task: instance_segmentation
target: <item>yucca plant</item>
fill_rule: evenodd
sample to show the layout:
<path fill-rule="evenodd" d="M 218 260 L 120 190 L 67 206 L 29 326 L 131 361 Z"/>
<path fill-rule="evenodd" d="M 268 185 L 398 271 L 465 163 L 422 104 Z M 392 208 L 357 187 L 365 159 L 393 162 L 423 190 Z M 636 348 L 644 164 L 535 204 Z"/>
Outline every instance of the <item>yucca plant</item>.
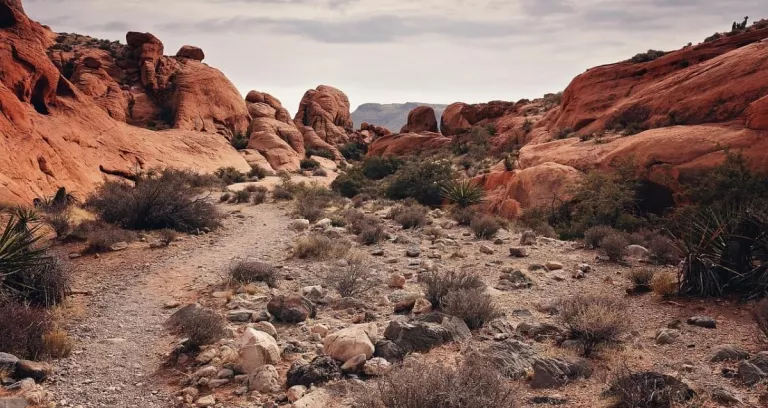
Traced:
<path fill-rule="evenodd" d="M 462 208 L 465 208 L 483 202 L 486 195 L 485 191 L 481 185 L 469 179 L 463 179 L 461 180 L 455 180 L 451 182 L 446 186 L 442 188 L 441 195 L 447 200 L 457 205 Z"/>
<path fill-rule="evenodd" d="M 0 289 L 9 289 L 6 283 L 11 277 L 24 271 L 39 265 L 48 259 L 44 249 L 38 246 L 37 244 L 41 238 L 37 233 L 39 229 L 39 225 L 32 226 L 25 223 L 28 220 L 20 218 L 15 215 L 10 215 L 0 239 Z"/>

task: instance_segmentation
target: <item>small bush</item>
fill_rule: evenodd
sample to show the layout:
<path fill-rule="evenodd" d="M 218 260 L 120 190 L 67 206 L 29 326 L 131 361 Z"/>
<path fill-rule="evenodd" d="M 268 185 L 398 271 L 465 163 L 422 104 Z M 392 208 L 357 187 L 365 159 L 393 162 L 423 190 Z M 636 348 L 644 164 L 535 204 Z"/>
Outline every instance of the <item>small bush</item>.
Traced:
<path fill-rule="evenodd" d="M 255 166 L 253 167 L 252 167 L 248 174 L 248 177 L 258 179 L 263 179 L 267 177 L 268 175 L 268 171 L 263 168 L 259 166 Z"/>
<path fill-rule="evenodd" d="M 334 267 L 325 277 L 325 286 L 335 289 L 341 297 L 354 297 L 362 294 L 377 286 L 378 282 L 375 275 L 369 268 L 370 263 L 362 253 L 353 253 L 346 257 L 347 266 L 341 267 Z"/>
<path fill-rule="evenodd" d="M 351 142 L 343 145 L 339 148 L 340 153 L 348 160 L 357 161 L 361 160 L 363 156 L 367 153 L 367 145 L 357 142 Z"/>
<path fill-rule="evenodd" d="M 175 230 L 167 229 L 163 229 L 158 232 L 160 242 L 167 247 L 178 238 L 178 234 Z"/>
<path fill-rule="evenodd" d="M 395 173 L 403 164 L 401 160 L 393 157 L 386 157 L 374 156 L 365 158 L 361 166 L 361 170 L 366 177 L 372 180 L 381 180 Z"/>
<path fill-rule="evenodd" d="M 251 197 L 251 196 L 250 192 L 244 189 L 244 190 L 235 191 L 233 194 L 231 200 L 230 198 L 230 203 L 236 204 L 237 203 L 246 203 L 250 201 Z"/>
<path fill-rule="evenodd" d="M 655 270 L 648 268 L 633 268 L 628 273 L 628 277 L 633 284 L 636 291 L 651 291 L 651 282 L 655 274 Z"/>
<path fill-rule="evenodd" d="M 268 190 L 267 188 L 263 186 L 258 186 L 252 193 L 252 198 L 251 202 L 255 205 L 257 205 L 265 203 L 267 199 Z"/>
<path fill-rule="evenodd" d="M 668 408 L 693 398 L 696 394 L 687 385 L 674 377 L 654 372 L 633 372 L 625 366 L 616 371 L 609 383 L 610 388 L 604 392 L 604 396 L 612 398 L 615 402 L 612 406 L 616 408 Z"/>
<path fill-rule="evenodd" d="M 437 226 L 428 226 L 423 229 L 423 234 L 431 239 L 436 239 L 444 237 L 446 235 L 443 229 Z"/>
<path fill-rule="evenodd" d="M 323 148 L 307 148 L 306 151 L 306 157 L 316 156 L 324 158 L 331 160 L 335 159 L 333 152 L 327 149 Z"/>
<path fill-rule="evenodd" d="M 72 281 L 71 270 L 68 265 L 55 257 L 47 257 L 31 267 L 24 268 L 6 277 L 2 283 L 9 295 L 22 302 L 37 307 L 51 307 L 62 303 L 70 293 Z"/>
<path fill-rule="evenodd" d="M 225 203 L 230 201 L 232 198 L 232 194 L 228 192 L 227 192 L 220 194 L 219 200 L 221 203 Z"/>
<path fill-rule="evenodd" d="M 477 211 L 472 208 L 462 208 L 458 207 L 453 209 L 451 213 L 452 218 L 460 225 L 465 226 L 470 226 L 471 222 L 477 215 Z"/>
<path fill-rule="evenodd" d="M 294 194 L 290 190 L 283 186 L 278 185 L 274 187 L 272 194 L 274 201 L 289 201 L 294 199 Z"/>
<path fill-rule="evenodd" d="M 199 347 L 205 345 L 214 343 L 222 338 L 226 335 L 226 321 L 221 315 L 212 309 L 201 307 L 187 309 L 186 313 L 179 314 L 175 314 L 169 322 L 170 328 L 176 330 L 189 341 L 189 345 L 193 347 Z"/>
<path fill-rule="evenodd" d="M 443 197 L 447 200 L 463 208 L 478 204 L 484 201 L 486 193 L 483 187 L 479 184 L 468 179 L 458 181 L 454 180 L 443 188 Z"/>
<path fill-rule="evenodd" d="M 412 198 L 424 205 L 431 206 L 436 206 L 441 204 L 442 200 L 442 188 L 450 182 L 453 178 L 453 171 L 451 165 L 448 161 L 426 161 L 413 161 L 408 163 L 402 167 L 392 176 L 390 181 L 385 190 L 386 196 L 391 199 L 398 200 Z"/>
<path fill-rule="evenodd" d="M 246 284 L 256 282 L 263 282 L 272 288 L 276 287 L 279 279 L 279 274 L 277 268 L 264 262 L 252 261 L 239 261 L 230 266 L 229 275 L 231 280 L 240 284 Z"/>
<path fill-rule="evenodd" d="M 313 176 L 316 177 L 326 177 L 328 176 L 328 172 L 325 169 L 321 168 L 316 168 L 312 173 Z"/>
<path fill-rule="evenodd" d="M 362 227 L 358 235 L 358 240 L 361 244 L 369 246 L 374 245 L 386 239 L 386 235 L 383 226 L 379 223 L 374 224 L 368 224 Z"/>
<path fill-rule="evenodd" d="M 74 345 L 73 341 L 69 336 L 66 331 L 60 330 L 54 330 L 47 333 L 42 336 L 43 350 L 44 355 L 50 358 L 57 359 L 69 357 L 73 349 Z"/>
<path fill-rule="evenodd" d="M 584 356 L 589 357 L 598 347 L 615 343 L 630 329 L 626 305 L 622 300 L 599 296 L 586 296 L 578 295 L 571 298 L 560 301 L 557 307 L 560 319 L 569 331 L 569 338 L 579 341 L 583 349 Z"/>
<path fill-rule="evenodd" d="M 114 245 L 121 242 L 129 243 L 135 240 L 135 236 L 132 232 L 113 227 L 106 227 L 108 228 L 90 231 L 87 236 L 87 245 L 85 249 L 85 253 L 98 253 L 109 252 Z"/>
<path fill-rule="evenodd" d="M 52 213 L 46 214 L 44 218 L 46 224 L 53 230 L 56 235 L 57 239 L 61 239 L 67 236 L 71 232 L 73 227 L 72 225 L 71 216 L 68 211 L 60 211 Z"/>
<path fill-rule="evenodd" d="M 603 238 L 599 245 L 609 259 L 614 262 L 619 262 L 625 257 L 627 249 L 626 248 L 629 244 L 624 234 L 618 233 L 614 233 Z"/>
<path fill-rule="evenodd" d="M 502 316 L 501 311 L 493 300 L 493 297 L 482 289 L 476 289 L 453 291 L 446 296 L 442 305 L 443 311 L 450 315 L 458 317 L 465 321 L 469 328 L 473 330 L 483 327 L 485 323 Z"/>
<path fill-rule="evenodd" d="M 415 203 L 408 203 L 410 204 L 399 205 L 393 208 L 390 212 L 389 217 L 399 224 L 405 229 L 411 229 L 421 227 L 427 224 L 427 208 Z"/>
<path fill-rule="evenodd" d="M 300 161 L 300 168 L 303 170 L 313 170 L 319 168 L 320 166 L 319 162 L 313 159 L 305 158 Z"/>
<path fill-rule="evenodd" d="M 49 312 L 44 309 L 27 306 L 11 302 L 0 303 L 0 352 L 9 353 L 21 358 L 34 360 L 44 355 L 45 348 L 43 337 L 52 328 L 52 320 Z"/>
<path fill-rule="evenodd" d="M 310 187 L 301 191 L 295 205 L 296 205 L 295 212 L 298 216 L 307 219 L 311 222 L 315 222 L 325 216 L 325 210 L 335 198 L 332 192 L 322 187 Z"/>
<path fill-rule="evenodd" d="M 336 259 L 344 257 L 350 249 L 350 243 L 342 239 L 334 239 L 318 233 L 313 233 L 309 235 L 300 237 L 294 243 L 293 256 L 302 259 L 315 259 L 319 260 Z"/>
<path fill-rule="evenodd" d="M 246 149 L 249 143 L 249 138 L 246 136 L 242 134 L 237 134 L 232 137 L 231 142 L 232 146 L 237 150 L 241 150 Z"/>
<path fill-rule="evenodd" d="M 660 235 L 653 235 L 647 244 L 651 259 L 660 264 L 673 264 L 679 261 L 679 254 L 676 249 L 674 242 L 670 239 Z"/>
<path fill-rule="evenodd" d="M 489 240 L 496 236 L 497 232 L 502 227 L 495 217 L 487 215 L 481 215 L 472 219 L 470 226 L 476 238 Z"/>
<path fill-rule="evenodd" d="M 640 63 L 649 62 L 657 59 L 667 54 L 663 51 L 655 50 L 650 49 L 645 53 L 639 53 L 632 57 L 631 61 L 635 63 Z"/>
<path fill-rule="evenodd" d="M 651 281 L 651 288 L 655 294 L 664 297 L 669 297 L 678 293 L 678 280 L 677 275 L 673 272 L 663 272 L 655 274 Z"/>
<path fill-rule="evenodd" d="M 168 169 L 157 172 L 152 172 L 138 176 L 134 184 L 117 181 L 107 181 L 86 201 L 86 205 L 95 211 L 103 221 L 128 229 L 137 230 L 151 230 L 169 228 L 184 232 L 188 232 L 204 228 L 214 229 L 218 227 L 221 216 L 217 211 L 214 203 L 208 201 L 206 197 L 199 197 L 200 189 L 194 186 L 197 181 L 189 173 Z"/>
<path fill-rule="evenodd" d="M 363 214 L 362 212 L 356 209 L 347 209 L 342 213 L 347 229 L 352 233 L 356 235 L 360 233 L 365 225 L 372 224 L 380 224 L 380 221 L 377 217 Z"/>
<path fill-rule="evenodd" d="M 214 174 L 217 177 L 224 183 L 228 185 L 245 182 L 247 181 L 247 175 L 241 172 L 233 167 L 223 167 L 216 170 Z"/>
<path fill-rule="evenodd" d="M 421 280 L 427 298 L 433 305 L 438 306 L 443 304 L 446 298 L 450 293 L 463 290 L 480 289 L 484 289 L 486 286 L 482 279 L 479 275 L 466 271 L 452 271 L 443 272 L 430 272 L 422 275 Z"/>
<path fill-rule="evenodd" d="M 587 229 L 584 233 L 584 240 L 586 245 L 592 248 L 599 248 L 600 244 L 602 240 L 616 232 L 612 227 L 603 225 L 599 225 Z"/>
<path fill-rule="evenodd" d="M 763 337 L 763 341 L 768 340 L 768 299 L 764 299 L 757 303 L 756 303 L 752 310 L 752 315 Z"/>
<path fill-rule="evenodd" d="M 513 408 L 517 406 L 512 389 L 497 371 L 469 363 L 456 367 L 445 366 L 439 363 L 430 363 L 418 361 L 400 367 L 378 381 L 375 387 L 363 389 L 354 399 L 354 408 L 443 408 L 496 407 Z"/>
<path fill-rule="evenodd" d="M 339 175 L 331 184 L 331 189 L 344 197 L 352 198 L 361 194 L 365 188 L 371 185 L 371 181 L 365 177 L 361 169 L 357 168 L 351 168 Z"/>

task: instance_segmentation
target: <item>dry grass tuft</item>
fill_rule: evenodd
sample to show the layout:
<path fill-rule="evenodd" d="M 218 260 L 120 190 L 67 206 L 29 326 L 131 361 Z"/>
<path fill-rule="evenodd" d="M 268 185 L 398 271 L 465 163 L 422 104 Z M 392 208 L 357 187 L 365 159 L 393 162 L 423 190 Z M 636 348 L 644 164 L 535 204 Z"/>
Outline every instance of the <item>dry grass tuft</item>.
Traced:
<path fill-rule="evenodd" d="M 470 226 L 476 238 L 489 240 L 496 236 L 497 232 L 501 227 L 501 225 L 495 216 L 483 215 L 482 216 L 478 216 L 472 219 Z"/>
<path fill-rule="evenodd" d="M 276 287 L 279 279 L 279 274 L 277 269 L 271 265 L 263 262 L 253 261 L 240 261 L 231 265 L 229 271 L 230 280 L 242 284 L 246 284 L 256 282 L 265 282 L 268 286 L 272 288 Z"/>
<path fill-rule="evenodd" d="M 475 288 L 476 289 L 460 290 L 449 293 L 445 298 L 442 306 L 444 313 L 461 318 L 467 325 L 472 330 L 481 328 L 488 322 L 503 315 L 500 309 L 494 301 L 492 296 L 484 291 L 483 289 Z"/>
<path fill-rule="evenodd" d="M 360 252 L 352 252 L 346 258 L 347 266 L 341 267 L 336 267 L 326 274 L 325 279 L 325 286 L 333 288 L 343 297 L 354 297 L 360 295 L 377 286 L 380 283 L 376 276 L 368 267 L 370 263 L 367 259 L 366 255 Z"/>
<path fill-rule="evenodd" d="M 655 274 L 651 281 L 651 290 L 658 295 L 664 297 L 671 297 L 678 293 L 678 279 L 676 273 L 667 271 Z"/>
<path fill-rule="evenodd" d="M 293 251 L 293 256 L 300 259 L 311 259 L 322 260 L 343 258 L 349 251 L 351 246 L 349 242 L 342 238 L 334 238 L 318 233 L 313 233 L 306 236 L 301 236 L 295 241 Z"/>
<path fill-rule="evenodd" d="M 66 331 L 60 330 L 54 330 L 47 333 L 42 336 L 44 354 L 49 357 L 54 359 L 65 358 L 70 356 L 74 346 L 73 342 Z"/>
<path fill-rule="evenodd" d="M 610 234 L 601 240 L 599 246 L 610 260 L 614 262 L 622 261 L 626 255 L 627 249 L 626 249 L 629 243 L 624 234 L 618 232 Z"/>
<path fill-rule="evenodd" d="M 466 271 L 456 271 L 452 270 L 445 272 L 432 272 L 426 273 L 421 276 L 421 281 L 427 298 L 433 305 L 438 306 L 443 304 L 447 296 L 453 292 L 464 290 L 479 289 L 484 289 L 486 286 L 481 277 L 474 273 Z"/>
<path fill-rule="evenodd" d="M 569 332 L 569 338 L 581 342 L 584 356 L 589 357 L 599 347 L 617 343 L 624 334 L 630 330 L 626 303 L 622 300 L 601 296 L 588 296 L 578 295 L 570 298 L 561 300 L 558 304 L 559 317 Z"/>

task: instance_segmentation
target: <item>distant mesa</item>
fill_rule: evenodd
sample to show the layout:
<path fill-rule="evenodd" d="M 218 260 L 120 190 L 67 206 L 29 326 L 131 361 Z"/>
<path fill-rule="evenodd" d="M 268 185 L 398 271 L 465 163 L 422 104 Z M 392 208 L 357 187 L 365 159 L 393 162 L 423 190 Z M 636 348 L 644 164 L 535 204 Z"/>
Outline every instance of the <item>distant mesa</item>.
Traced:
<path fill-rule="evenodd" d="M 351 115 L 352 119 L 355 124 L 360 124 L 364 122 L 377 125 L 393 132 L 399 132 L 407 123 L 409 114 L 412 110 L 422 106 L 430 107 L 434 110 L 434 114 L 436 119 L 440 118 L 447 105 L 408 102 L 400 104 L 388 104 L 368 103 L 360 105 Z"/>

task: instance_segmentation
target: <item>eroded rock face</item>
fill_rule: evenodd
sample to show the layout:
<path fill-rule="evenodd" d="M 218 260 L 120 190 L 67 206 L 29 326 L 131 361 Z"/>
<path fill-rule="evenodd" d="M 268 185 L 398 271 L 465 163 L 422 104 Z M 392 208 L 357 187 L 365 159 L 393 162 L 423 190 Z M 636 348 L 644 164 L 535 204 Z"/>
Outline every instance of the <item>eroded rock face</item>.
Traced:
<path fill-rule="evenodd" d="M 434 313 L 419 317 L 409 322 L 391 321 L 384 333 L 385 338 L 391 341 L 406 352 L 427 351 L 434 347 L 450 342 L 467 340 L 471 337 L 471 333 L 464 321 L 455 317 Z"/>
<path fill-rule="evenodd" d="M 483 104 L 472 105 L 463 103 L 455 103 L 448 106 L 441 117 L 440 129 L 443 135 L 450 136 L 468 132 L 473 126 L 486 124 L 501 117 L 506 113 L 515 107 L 515 103 L 511 102 L 497 101 L 494 101 Z"/>
<path fill-rule="evenodd" d="M 197 130 L 216 132 L 221 124 L 232 132 L 247 128 L 248 117 L 245 106 L 234 87 L 217 71 L 192 60 L 182 63 L 173 58 L 163 57 L 161 43 L 150 35 L 130 34 L 130 45 L 105 42 L 81 36 L 58 36 L 27 17 L 18 1 L 1 0 L 3 13 L 0 35 L 0 135 L 0 195 L 6 201 L 30 204 L 34 198 L 53 194 L 60 186 L 87 196 L 103 180 L 105 173 L 130 174 L 137 168 L 165 167 L 192 168 L 200 172 L 212 172 L 223 166 L 232 166 L 248 172 L 249 166 L 231 147 L 223 136 L 202 133 Z M 177 126 L 158 137 L 157 133 L 145 128 L 150 121 L 160 118 L 161 107 Z M 217 82 L 204 92 L 216 91 L 210 101 L 194 82 L 202 78 Z M 172 76 L 184 84 L 174 93 L 164 93 Z M 186 114 L 198 116 L 200 125 L 183 125 Z"/>
<path fill-rule="evenodd" d="M 375 139 L 369 147 L 368 155 L 373 156 L 406 156 L 423 152 L 436 150 L 451 143 L 451 139 L 438 133 L 422 132 L 424 133 L 407 133 L 387 135 Z"/>
<path fill-rule="evenodd" d="M 184 45 L 179 50 L 176 55 L 177 57 L 193 59 L 193 60 L 200 61 L 204 60 L 205 56 L 204 52 L 201 48 L 189 45 Z"/>
<path fill-rule="evenodd" d="M 421 106 L 412 110 L 409 114 L 407 123 L 400 131 L 400 133 L 438 132 L 438 125 L 434 109 L 428 106 Z"/>
<path fill-rule="evenodd" d="M 303 97 L 294 120 L 298 127 L 307 126 L 313 129 L 316 134 L 324 141 L 334 145 L 344 144 L 350 140 L 347 130 L 352 131 L 353 125 L 350 114 L 350 104 L 348 98 L 341 90 L 325 85 L 321 85 L 314 89 L 308 90 Z"/>

